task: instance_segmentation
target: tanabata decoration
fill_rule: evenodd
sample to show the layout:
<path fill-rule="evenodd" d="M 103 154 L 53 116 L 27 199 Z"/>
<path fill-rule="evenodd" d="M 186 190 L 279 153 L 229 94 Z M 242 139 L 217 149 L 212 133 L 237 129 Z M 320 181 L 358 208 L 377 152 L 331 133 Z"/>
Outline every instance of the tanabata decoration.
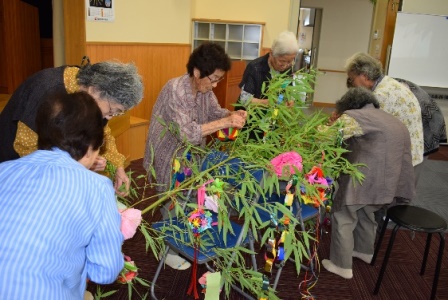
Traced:
<path fill-rule="evenodd" d="M 124 257 L 125 261 L 124 263 L 124 267 L 120 273 L 118 279 L 116 280 L 120 283 L 125 284 L 131 284 L 133 279 L 137 278 L 138 273 L 138 269 L 135 264 L 134 261 L 132 261 L 130 257 L 125 255 Z"/>
<path fill-rule="evenodd" d="M 123 235 L 125 240 L 132 238 L 135 234 L 137 229 L 140 225 L 142 218 L 140 210 L 132 208 L 128 208 L 125 204 L 117 200 L 117 207 L 119 212 L 121 216 L 121 231 Z M 124 255 L 124 266 L 119 275 L 117 279 L 119 283 L 132 285 L 134 278 L 140 282 L 142 280 L 137 278 L 138 273 L 138 269 L 134 262 L 129 256 Z"/>
<path fill-rule="evenodd" d="M 172 168 L 173 170 L 173 174 L 171 182 L 171 189 L 173 189 L 177 187 L 184 181 L 186 177 L 191 176 L 192 172 L 192 170 L 184 165 L 186 164 L 181 162 L 178 158 L 174 159 Z M 183 159 L 187 161 L 191 161 L 191 153 L 188 152 L 184 158 Z"/>
<path fill-rule="evenodd" d="M 198 281 L 202 288 L 202 293 L 205 294 L 205 300 L 218 299 L 221 289 L 220 291 L 220 286 L 221 276 L 220 272 L 215 272 L 213 273 L 209 271 L 206 271 L 198 280 Z"/>
<path fill-rule="evenodd" d="M 305 176 L 306 180 L 307 178 L 308 183 L 313 184 L 319 185 L 318 189 L 317 187 L 318 196 L 313 196 L 307 195 L 302 188 L 301 195 L 302 200 L 305 204 L 312 205 L 317 208 L 327 199 L 327 195 L 330 191 L 330 186 L 332 185 L 333 181 L 330 177 L 325 177 L 323 172 L 320 167 L 314 166 Z"/>
<path fill-rule="evenodd" d="M 204 204 L 205 208 L 206 208 L 216 213 L 218 213 L 219 206 L 219 202 L 218 200 L 220 196 L 223 192 L 223 188 L 225 183 L 218 178 L 214 180 L 210 189 L 211 194 L 213 195 L 205 195 L 205 200 Z"/>
<path fill-rule="evenodd" d="M 238 135 L 238 129 L 230 127 L 228 128 L 222 129 L 217 131 L 217 138 L 221 141 L 231 141 L 235 140 Z"/>
<path fill-rule="evenodd" d="M 274 168 L 274 170 L 278 177 L 288 177 L 296 172 L 296 168 L 298 171 L 302 171 L 302 159 L 301 155 L 296 152 L 292 151 L 290 152 L 286 152 L 279 155 L 272 159 L 271 162 Z"/>
<path fill-rule="evenodd" d="M 119 209 L 119 210 L 121 217 L 121 231 L 123 235 L 125 240 L 132 238 L 135 234 L 137 229 L 140 224 L 142 219 L 141 212 L 140 210 L 132 208 L 126 208 L 124 209 Z"/>
<path fill-rule="evenodd" d="M 294 197 L 295 195 L 295 187 L 298 182 L 297 172 L 301 172 L 303 168 L 301 155 L 293 151 L 280 154 L 271 160 L 271 161 L 275 174 L 280 178 L 284 179 L 289 178 L 285 191 L 284 205 L 291 211 Z M 275 261 L 281 263 L 284 259 L 285 252 L 284 245 L 285 236 L 289 233 L 286 229 L 291 220 L 285 214 L 280 220 L 276 220 L 277 216 L 271 215 L 271 220 L 277 229 L 283 231 L 278 239 L 274 238 L 269 239 L 268 245 L 265 258 L 266 261 L 264 271 L 269 274 L 272 272 L 272 267 Z"/>
<path fill-rule="evenodd" d="M 189 295 L 193 295 L 195 299 L 199 299 L 197 288 L 196 280 L 197 276 L 197 259 L 200 246 L 200 233 L 212 226 L 212 215 L 210 211 L 203 209 L 204 204 L 206 196 L 206 190 L 205 186 L 215 180 L 211 179 L 202 185 L 198 190 L 198 202 L 197 208 L 190 213 L 188 217 L 189 224 L 195 238 L 194 243 L 194 258 L 192 268 L 192 276 L 189 288 L 187 294 Z"/>

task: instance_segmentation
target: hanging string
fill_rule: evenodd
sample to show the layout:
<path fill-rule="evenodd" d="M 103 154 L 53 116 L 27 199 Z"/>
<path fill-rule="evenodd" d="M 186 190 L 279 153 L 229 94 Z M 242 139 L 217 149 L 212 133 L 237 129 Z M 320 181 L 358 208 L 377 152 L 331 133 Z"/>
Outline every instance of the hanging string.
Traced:
<path fill-rule="evenodd" d="M 194 240 L 194 258 L 192 266 L 192 273 L 190 285 L 186 295 L 193 295 L 195 299 L 199 299 L 199 296 L 197 288 L 197 263 L 200 246 L 200 232 L 207 228 L 198 228 L 197 230 L 193 230 Z M 197 208 L 189 218 L 189 219 L 195 219 L 198 215 L 204 214 L 203 207 L 205 199 L 206 194 L 206 190 L 205 186 L 210 183 L 214 181 L 214 179 L 211 179 L 199 187 L 198 190 L 197 202 L 198 206 Z"/>
<path fill-rule="evenodd" d="M 198 236 L 196 239 L 195 237 L 194 250 L 194 259 L 192 267 L 192 276 L 189 288 L 187 292 L 187 294 L 191 296 L 193 293 L 194 299 L 199 299 L 199 295 L 198 293 L 196 281 L 197 275 L 197 265 L 198 253 L 200 244 L 200 240 Z"/>

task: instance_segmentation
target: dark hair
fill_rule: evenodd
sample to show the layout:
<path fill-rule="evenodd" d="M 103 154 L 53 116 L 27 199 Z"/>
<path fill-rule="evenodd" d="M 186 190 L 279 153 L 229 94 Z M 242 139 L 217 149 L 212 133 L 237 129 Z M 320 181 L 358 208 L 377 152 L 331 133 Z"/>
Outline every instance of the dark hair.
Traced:
<path fill-rule="evenodd" d="M 92 87 L 99 92 L 101 97 L 122 105 L 127 110 L 140 103 L 143 97 L 143 85 L 142 80 L 135 65 L 131 63 L 126 64 L 124 63 L 113 61 L 106 61 L 93 64 L 88 63 L 81 67 L 77 75 L 78 84 L 87 88 Z"/>
<path fill-rule="evenodd" d="M 213 43 L 206 42 L 195 49 L 190 56 L 187 65 L 187 70 L 189 75 L 193 76 L 194 67 L 200 71 L 200 78 L 203 78 L 212 74 L 218 69 L 227 72 L 231 67 L 231 61 L 229 57 L 225 52 L 224 48 L 217 44 Z"/>
<path fill-rule="evenodd" d="M 341 99 L 336 102 L 336 111 L 339 115 L 343 113 L 347 110 L 364 108 L 363 107 L 368 104 L 373 104 L 375 108 L 379 108 L 380 106 L 378 101 L 373 93 L 369 90 L 363 87 L 356 87 L 354 88 L 350 88 L 341 98 Z"/>
<path fill-rule="evenodd" d="M 54 94 L 47 98 L 38 108 L 36 119 L 36 125 L 38 137 L 38 149 L 49 150 L 56 147 L 69 153 L 72 158 L 79 161 L 87 152 L 90 145 L 95 151 L 100 148 L 103 142 L 104 136 L 103 120 L 101 110 L 93 98 L 87 92 L 78 92 L 71 94 Z"/>

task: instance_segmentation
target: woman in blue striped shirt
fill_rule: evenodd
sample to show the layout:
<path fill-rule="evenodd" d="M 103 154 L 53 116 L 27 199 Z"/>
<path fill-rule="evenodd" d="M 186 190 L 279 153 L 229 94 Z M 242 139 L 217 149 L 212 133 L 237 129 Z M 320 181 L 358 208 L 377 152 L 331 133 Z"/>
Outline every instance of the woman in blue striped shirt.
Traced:
<path fill-rule="evenodd" d="M 87 279 L 102 284 L 113 282 L 123 267 L 123 257 L 121 251 L 123 239 L 120 229 L 121 220 L 116 205 L 112 182 L 107 178 L 88 170 L 95 160 L 104 137 L 101 111 L 93 98 L 85 92 L 57 96 L 46 100 L 39 108 L 37 118 L 38 150 L 27 156 L 0 164 L 0 220 L 0 264 L 4 271 L 0 273 L 0 299 L 83 299 Z"/>

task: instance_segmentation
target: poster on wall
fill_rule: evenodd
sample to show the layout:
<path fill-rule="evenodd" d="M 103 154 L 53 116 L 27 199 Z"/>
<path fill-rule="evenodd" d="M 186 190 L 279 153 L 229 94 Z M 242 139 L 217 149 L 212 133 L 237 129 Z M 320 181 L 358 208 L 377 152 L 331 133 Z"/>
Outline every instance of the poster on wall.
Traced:
<path fill-rule="evenodd" d="M 114 21 L 115 14 L 114 5 L 114 0 L 86 0 L 86 5 L 87 21 L 103 21 L 110 22 Z"/>

